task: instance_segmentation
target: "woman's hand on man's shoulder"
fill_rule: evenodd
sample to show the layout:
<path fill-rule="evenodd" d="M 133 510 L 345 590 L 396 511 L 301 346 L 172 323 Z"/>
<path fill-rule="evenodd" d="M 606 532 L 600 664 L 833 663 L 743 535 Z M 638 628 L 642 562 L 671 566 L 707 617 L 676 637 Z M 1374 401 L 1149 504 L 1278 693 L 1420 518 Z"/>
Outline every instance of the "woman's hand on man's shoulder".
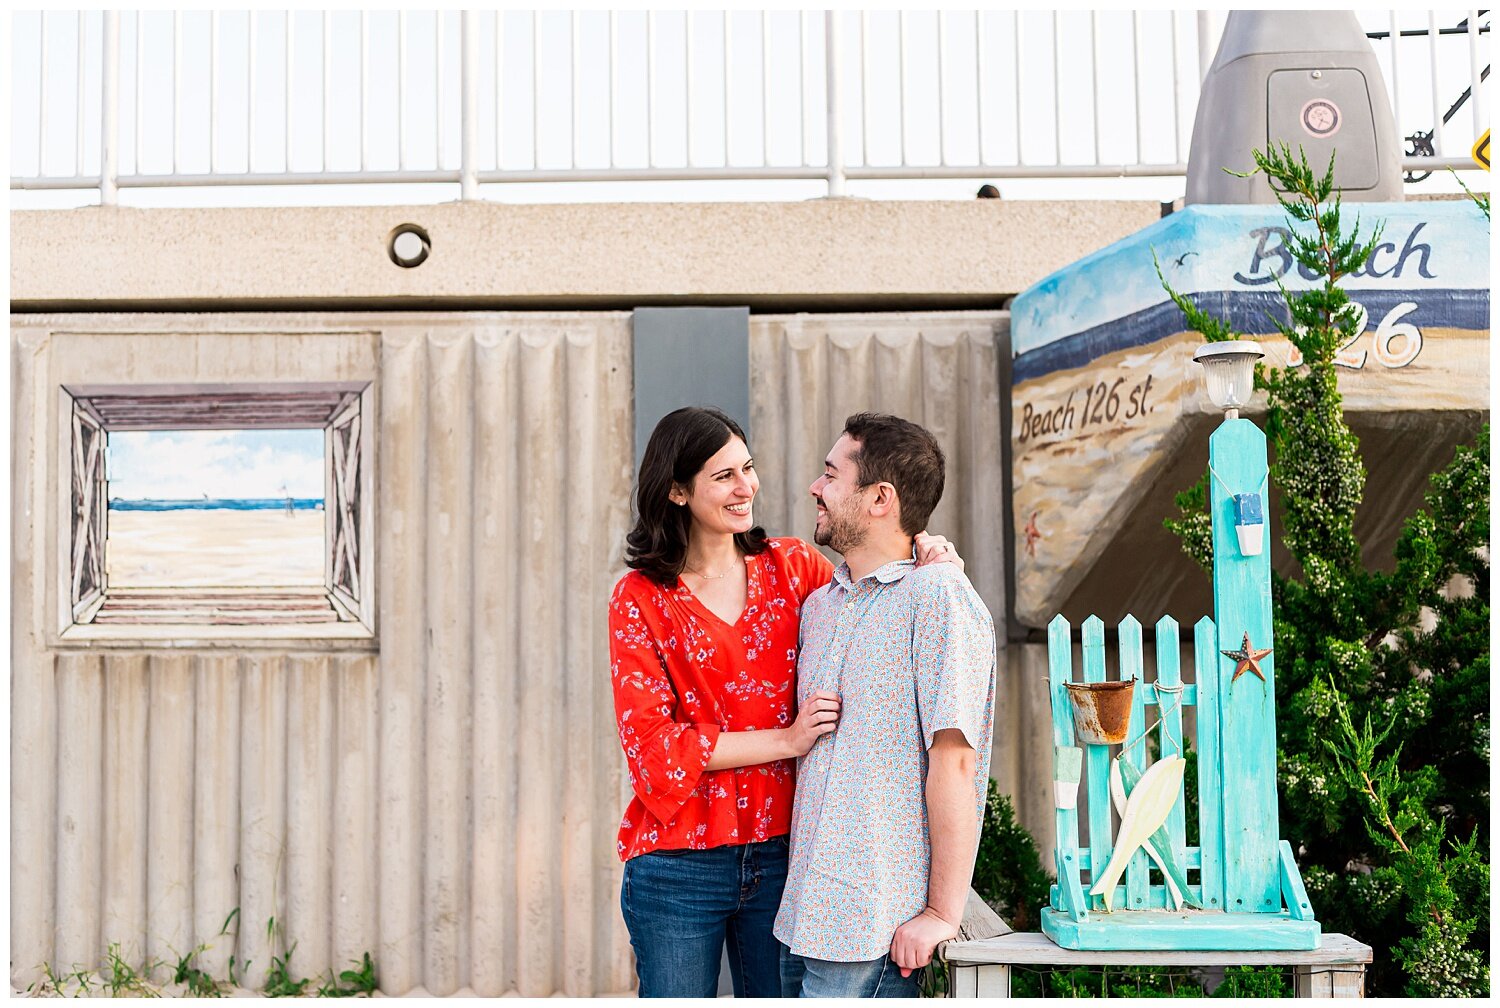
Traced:
<path fill-rule="evenodd" d="M 941 563 L 950 563 L 955 565 L 960 572 L 964 571 L 965 563 L 953 545 L 944 536 L 928 534 L 925 530 L 914 535 L 914 543 L 916 555 L 916 563 L 918 567 Z"/>

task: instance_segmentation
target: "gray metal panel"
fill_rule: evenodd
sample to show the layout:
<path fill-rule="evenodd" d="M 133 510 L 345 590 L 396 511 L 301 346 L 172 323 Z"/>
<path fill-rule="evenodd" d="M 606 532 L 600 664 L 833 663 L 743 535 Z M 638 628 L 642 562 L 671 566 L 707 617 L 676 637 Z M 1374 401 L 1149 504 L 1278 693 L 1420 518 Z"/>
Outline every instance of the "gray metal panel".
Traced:
<path fill-rule="evenodd" d="M 1337 152 L 1336 171 L 1339 185 L 1345 190 L 1370 190 L 1380 183 L 1376 129 L 1365 73 L 1357 69 L 1332 67 L 1323 69 L 1287 69 L 1270 72 L 1267 83 L 1267 144 L 1287 143 L 1294 151 L 1301 145 L 1311 165 L 1322 171 Z"/>
<path fill-rule="evenodd" d="M 689 405 L 718 407 L 738 422 L 750 435 L 749 352 L 749 307 L 636 308 L 632 318 L 634 383 L 635 467 L 637 472 L 649 437 L 660 418 L 674 409 Z"/>

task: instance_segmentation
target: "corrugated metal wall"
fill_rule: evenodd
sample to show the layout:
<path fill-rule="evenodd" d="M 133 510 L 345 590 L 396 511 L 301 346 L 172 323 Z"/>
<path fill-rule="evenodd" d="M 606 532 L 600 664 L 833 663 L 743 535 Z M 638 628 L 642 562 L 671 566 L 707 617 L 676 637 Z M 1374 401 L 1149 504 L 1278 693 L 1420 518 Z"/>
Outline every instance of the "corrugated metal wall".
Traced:
<path fill-rule="evenodd" d="M 292 971 L 310 975 L 372 952 L 386 993 L 581 994 L 629 990 L 635 983 L 619 907 L 614 835 L 626 796 L 607 673 L 605 602 L 618 575 L 629 518 L 631 403 L 629 315 L 616 313 L 454 314 L 440 315 L 16 316 L 13 343 L 12 983 L 26 987 L 42 963 L 96 965 L 107 941 L 130 953 L 173 959 L 206 941 L 205 966 L 222 977 L 231 952 L 258 987 L 273 955 L 295 940 Z M 378 653 L 336 642 L 305 646 L 55 647 L 46 631 L 58 468 L 52 401 L 63 381 L 184 382 L 345 380 L 365 374 L 377 382 Z M 997 341 L 1004 313 L 758 317 L 752 320 L 752 429 L 764 484 L 759 517 L 775 534 L 811 534 L 805 491 L 849 411 L 871 408 L 903 414 L 933 429 L 950 455 L 950 486 L 931 525 L 962 545 L 972 578 L 999 621 L 1004 611 Z M 1008 791 L 1019 765 L 1003 756 L 1016 716 L 1002 680 L 997 717 L 997 773 Z M 238 943 L 217 934 L 238 907 Z"/>

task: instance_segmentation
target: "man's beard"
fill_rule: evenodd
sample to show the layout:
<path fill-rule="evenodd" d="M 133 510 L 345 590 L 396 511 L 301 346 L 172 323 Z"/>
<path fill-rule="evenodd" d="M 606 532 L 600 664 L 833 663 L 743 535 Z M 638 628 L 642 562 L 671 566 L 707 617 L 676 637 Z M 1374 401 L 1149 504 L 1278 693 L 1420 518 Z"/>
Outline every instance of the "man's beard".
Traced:
<path fill-rule="evenodd" d="M 815 527 L 814 540 L 816 544 L 829 547 L 841 555 L 845 555 L 862 544 L 866 533 L 854 515 L 847 512 L 841 514 L 827 508 L 824 521 L 820 527 Z"/>

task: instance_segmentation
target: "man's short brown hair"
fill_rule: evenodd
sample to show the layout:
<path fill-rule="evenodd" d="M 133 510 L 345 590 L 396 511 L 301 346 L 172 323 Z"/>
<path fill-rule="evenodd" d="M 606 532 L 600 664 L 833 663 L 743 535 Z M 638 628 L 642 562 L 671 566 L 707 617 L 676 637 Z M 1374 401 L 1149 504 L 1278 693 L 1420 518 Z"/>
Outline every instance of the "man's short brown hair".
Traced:
<path fill-rule="evenodd" d="M 945 457 L 935 437 L 923 427 L 901 418 L 886 414 L 864 412 L 849 416 L 843 432 L 859 444 L 853 455 L 862 487 L 885 481 L 895 486 L 899 501 L 901 530 L 908 535 L 914 535 L 924 529 L 943 492 L 945 473 Z"/>

